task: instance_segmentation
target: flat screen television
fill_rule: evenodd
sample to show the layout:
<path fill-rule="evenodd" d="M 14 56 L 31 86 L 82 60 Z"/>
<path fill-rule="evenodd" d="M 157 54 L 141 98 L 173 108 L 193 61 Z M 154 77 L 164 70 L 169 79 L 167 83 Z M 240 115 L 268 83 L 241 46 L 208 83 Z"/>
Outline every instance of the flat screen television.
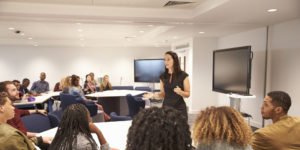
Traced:
<path fill-rule="evenodd" d="M 230 93 L 244 95 L 250 95 L 249 91 L 251 86 L 251 66 L 253 55 L 251 51 L 251 46 L 242 46 L 244 47 L 239 47 L 224 49 L 217 50 L 213 51 L 213 91 L 224 93 Z"/>
<path fill-rule="evenodd" d="M 149 82 L 156 83 L 160 82 L 160 76 L 165 70 L 164 59 L 137 59 L 135 60 L 134 61 L 134 82 Z"/>

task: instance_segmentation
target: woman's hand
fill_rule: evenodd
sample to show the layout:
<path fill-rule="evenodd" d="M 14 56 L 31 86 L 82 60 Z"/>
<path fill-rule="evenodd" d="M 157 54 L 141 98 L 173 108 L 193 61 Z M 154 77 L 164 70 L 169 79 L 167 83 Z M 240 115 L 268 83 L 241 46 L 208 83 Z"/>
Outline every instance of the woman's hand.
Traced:
<path fill-rule="evenodd" d="M 154 97 L 154 93 L 151 93 L 149 92 L 145 94 L 144 93 L 143 98 L 149 99 L 152 99 Z"/>
<path fill-rule="evenodd" d="M 179 95 L 181 95 L 182 91 L 180 87 L 176 86 L 176 88 L 174 88 L 174 92 Z"/>

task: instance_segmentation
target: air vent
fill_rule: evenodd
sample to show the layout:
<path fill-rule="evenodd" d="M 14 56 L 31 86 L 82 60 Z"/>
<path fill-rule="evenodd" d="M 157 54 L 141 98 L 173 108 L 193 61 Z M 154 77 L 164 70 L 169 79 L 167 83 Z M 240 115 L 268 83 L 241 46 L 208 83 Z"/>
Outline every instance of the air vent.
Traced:
<path fill-rule="evenodd" d="M 188 48 L 189 47 L 189 43 L 184 44 L 175 46 L 175 50 L 176 49 Z"/>
<path fill-rule="evenodd" d="M 181 5 L 185 5 L 188 4 L 193 3 L 195 2 L 181 1 L 169 1 L 163 6 L 165 7 L 169 7 Z"/>

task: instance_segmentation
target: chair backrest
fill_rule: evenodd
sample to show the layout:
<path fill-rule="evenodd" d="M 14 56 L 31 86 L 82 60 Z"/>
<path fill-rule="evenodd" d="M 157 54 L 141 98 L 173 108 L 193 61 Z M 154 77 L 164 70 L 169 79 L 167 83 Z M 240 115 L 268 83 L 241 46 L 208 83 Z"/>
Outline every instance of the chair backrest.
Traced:
<path fill-rule="evenodd" d="M 134 89 L 133 86 L 112 86 L 112 89 L 115 90 L 133 90 Z"/>
<path fill-rule="evenodd" d="M 131 120 L 133 119 L 129 116 L 120 116 L 115 113 L 116 112 L 112 112 L 110 113 L 111 121 L 122 121 Z"/>
<path fill-rule="evenodd" d="M 53 111 L 47 114 L 50 115 L 51 115 L 57 118 L 57 119 L 60 123 L 63 113 L 63 110 L 62 109 L 58 109 L 58 110 Z"/>
<path fill-rule="evenodd" d="M 26 115 L 28 116 L 21 117 L 21 119 L 24 124 L 26 128 L 29 132 L 34 132 L 39 133 L 47 130 L 58 126 L 58 123 L 59 121 L 55 119 L 56 118 L 51 115 L 45 116 L 46 115 L 36 114 L 32 114 L 30 115 Z"/>
<path fill-rule="evenodd" d="M 61 106 L 62 110 L 64 110 L 70 105 L 80 103 L 82 103 L 78 100 L 79 96 L 77 96 L 69 94 L 64 93 L 60 93 Z"/>
<path fill-rule="evenodd" d="M 97 114 L 97 109 L 98 109 L 96 105 L 92 102 L 88 103 L 84 102 L 80 96 L 63 93 L 60 94 L 61 106 L 63 112 L 69 105 L 70 105 L 79 103 L 85 105 L 89 111 L 91 116 L 93 116 Z"/>
<path fill-rule="evenodd" d="M 129 94 L 127 95 L 126 96 L 127 101 L 129 112 L 129 116 L 133 118 L 140 110 L 140 109 L 144 109 L 145 107 L 145 101 L 140 99 L 136 97 L 134 97 L 130 94 Z"/>
<path fill-rule="evenodd" d="M 146 91 L 150 92 L 151 90 L 151 88 L 146 86 L 141 86 L 139 87 L 135 87 L 135 90 L 142 91 Z"/>

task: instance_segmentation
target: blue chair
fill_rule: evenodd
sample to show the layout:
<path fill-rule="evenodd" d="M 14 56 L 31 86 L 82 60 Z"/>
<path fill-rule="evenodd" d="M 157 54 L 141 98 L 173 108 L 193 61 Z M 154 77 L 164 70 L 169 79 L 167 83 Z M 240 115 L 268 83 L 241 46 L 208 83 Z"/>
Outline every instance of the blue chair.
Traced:
<path fill-rule="evenodd" d="M 135 90 L 142 91 L 146 91 L 151 92 L 151 88 L 146 86 L 142 86 L 138 87 L 135 87 Z"/>
<path fill-rule="evenodd" d="M 132 119 L 140 110 L 145 108 L 145 101 L 143 100 L 139 97 L 135 97 L 130 94 L 127 94 L 126 97 L 127 102 L 129 111 L 129 115 Z"/>
<path fill-rule="evenodd" d="M 50 114 L 47 115 L 47 116 L 39 114 L 33 114 L 29 115 L 26 116 L 20 118 L 24 124 L 26 128 L 29 132 L 34 132 L 39 133 L 50 129 L 58 126 L 59 122 L 56 117 Z"/>
<path fill-rule="evenodd" d="M 70 105 L 80 103 L 86 106 L 90 113 L 90 116 L 93 116 L 97 115 L 98 108 L 97 107 L 94 102 L 84 102 L 84 101 L 80 96 L 63 93 L 60 93 L 61 107 L 63 111 Z"/>
<path fill-rule="evenodd" d="M 133 86 L 112 86 L 112 89 L 115 90 L 133 90 L 134 89 Z"/>
<path fill-rule="evenodd" d="M 54 117 L 60 122 L 63 114 L 63 110 L 62 109 L 58 109 L 60 110 L 53 111 L 47 114 L 54 116 L 52 117 Z"/>
<path fill-rule="evenodd" d="M 131 117 L 129 116 L 120 116 L 115 113 L 116 112 L 112 112 L 110 113 L 111 121 L 122 121 L 131 120 Z"/>

